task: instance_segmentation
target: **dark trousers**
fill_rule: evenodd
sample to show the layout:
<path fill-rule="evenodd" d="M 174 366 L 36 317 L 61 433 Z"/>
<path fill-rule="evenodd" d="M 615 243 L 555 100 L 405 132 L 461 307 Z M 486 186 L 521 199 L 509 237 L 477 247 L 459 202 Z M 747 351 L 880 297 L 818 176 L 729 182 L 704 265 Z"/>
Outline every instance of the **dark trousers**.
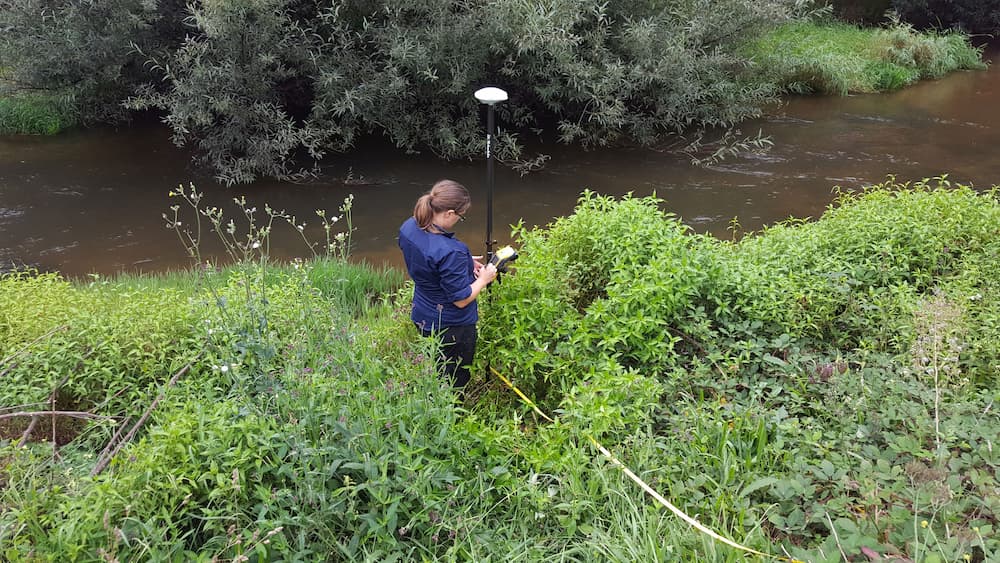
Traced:
<path fill-rule="evenodd" d="M 426 337 L 435 336 L 440 337 L 442 344 L 441 353 L 442 357 L 437 363 L 440 375 L 451 381 L 453 386 L 457 388 L 463 388 L 470 380 L 469 365 L 473 362 L 477 341 L 477 331 L 476 324 L 469 325 L 442 327 L 435 331 L 421 329 L 421 334 Z"/>

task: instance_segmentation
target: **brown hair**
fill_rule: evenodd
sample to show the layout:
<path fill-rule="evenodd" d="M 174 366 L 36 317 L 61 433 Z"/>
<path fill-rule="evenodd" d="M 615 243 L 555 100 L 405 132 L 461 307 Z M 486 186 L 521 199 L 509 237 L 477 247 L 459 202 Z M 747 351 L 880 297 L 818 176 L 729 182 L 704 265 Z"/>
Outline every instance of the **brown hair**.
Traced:
<path fill-rule="evenodd" d="M 451 210 L 462 213 L 471 205 L 471 198 L 466 188 L 459 183 L 452 180 L 443 179 L 435 183 L 430 190 L 419 198 L 414 207 L 413 216 L 420 228 L 426 230 L 431 226 L 435 213 Z"/>

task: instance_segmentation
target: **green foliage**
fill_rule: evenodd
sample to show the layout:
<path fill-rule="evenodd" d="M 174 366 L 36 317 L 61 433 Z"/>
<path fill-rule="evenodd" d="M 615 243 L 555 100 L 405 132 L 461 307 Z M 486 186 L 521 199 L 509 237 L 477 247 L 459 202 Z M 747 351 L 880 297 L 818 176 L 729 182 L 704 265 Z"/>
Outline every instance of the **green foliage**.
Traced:
<path fill-rule="evenodd" d="M 295 155 L 317 160 L 327 151 L 348 149 L 361 135 L 382 134 L 406 152 L 428 151 L 445 158 L 462 158 L 481 153 L 483 142 L 477 104 L 470 93 L 485 84 L 499 84 L 509 91 L 512 102 L 499 108 L 506 130 L 499 136 L 499 158 L 530 167 L 538 163 L 523 153 L 519 135 L 538 129 L 563 142 L 591 146 L 635 142 L 648 146 L 690 128 L 729 126 L 758 113 L 761 104 L 773 98 L 773 88 L 746 71 L 748 61 L 733 50 L 739 41 L 793 15 L 797 3 L 790 0 L 725 0 L 706 11 L 700 2 L 632 2 L 625 5 L 594 1 L 559 0 L 540 7 L 530 2 L 476 3 L 435 0 L 397 4 L 337 2 L 322 8 L 300 0 L 257 0 L 253 2 L 191 5 L 193 32 L 177 52 L 154 62 L 168 88 L 151 85 L 130 100 L 133 107 L 156 107 L 166 112 L 178 143 L 196 143 L 203 156 L 225 182 L 246 182 L 261 175 L 291 177 L 308 172 L 293 165 Z"/>
<path fill-rule="evenodd" d="M 56 96 L 32 95 L 18 95 L 7 97 L 0 97 L 0 135 L 52 135 L 75 125 L 75 119 L 69 103 L 60 97 Z"/>
<path fill-rule="evenodd" d="M 516 374 L 542 399 L 552 384 L 564 392 L 580 378 L 579 369 L 602 364 L 606 358 L 625 366 L 670 364 L 676 358 L 675 346 L 681 337 L 668 331 L 669 318 L 684 318 L 697 325 L 706 305 L 711 306 L 713 297 L 702 292 L 706 280 L 717 274 L 712 255 L 697 247 L 701 241 L 712 247 L 707 239 L 691 235 L 679 220 L 658 210 L 656 198 L 614 200 L 585 191 L 573 216 L 559 219 L 545 230 L 514 229 L 524 252 L 517 265 L 518 274 L 503 282 L 503 299 L 491 304 L 483 331 L 483 340 L 498 343 L 492 358 L 501 365 L 517 366 Z M 528 299 L 532 307 L 521 306 Z"/>
<path fill-rule="evenodd" d="M 276 267 L 264 253 L 273 220 L 302 223 L 273 209 L 238 234 L 215 209 L 201 209 L 196 192 L 181 190 L 184 198 L 239 260 L 226 270 L 205 266 L 196 246 L 188 246 L 198 267 L 188 275 L 151 279 L 131 277 L 72 284 L 54 275 L 8 274 L 0 281 L 0 372 L 18 382 L 12 392 L 47 397 L 51 383 L 32 389 L 19 364 L 72 366 L 71 375 L 94 374 L 90 396 L 99 397 L 98 370 L 109 390 L 138 371 L 156 373 L 131 407 L 111 400 L 93 407 L 100 414 L 135 413 L 157 391 L 166 397 L 141 432 L 99 477 L 89 477 L 96 453 L 119 423 L 95 421 L 54 455 L 50 444 L 13 445 L 20 432 L 0 423 L 0 556 L 8 560 L 180 560 L 549 561 L 743 561 L 746 556 L 701 534 L 657 504 L 591 445 L 590 436 L 685 513 L 719 533 L 753 549 L 814 561 L 890 558 L 930 561 L 994 560 L 998 553 L 998 363 L 1000 201 L 996 190 L 980 193 L 942 178 L 902 184 L 891 178 L 881 185 L 842 197 L 817 221 L 790 221 L 729 242 L 693 235 L 653 197 L 613 199 L 585 192 L 574 214 L 537 229 L 516 228 L 521 258 L 483 302 L 480 357 L 512 379 L 556 419 L 551 423 L 520 404 L 499 383 L 462 405 L 432 366 L 438 343 L 418 337 L 408 320 L 405 288 L 370 302 L 368 292 L 394 283 L 375 275 L 340 284 L 354 270 L 334 256 Z M 168 366 L 200 353 L 192 372 L 171 389 L 161 385 Z M 199 222 L 170 220 L 183 241 L 200 241 Z"/>
<path fill-rule="evenodd" d="M 140 0 L 110 0 L 98 2 L 31 0 L 1 0 L 0 8 L 0 67 L 7 70 L 0 81 L 0 90 L 33 94 L 40 92 L 68 101 L 73 110 L 69 113 L 84 122 L 115 120 L 124 116 L 120 102 L 143 76 L 143 61 L 129 43 L 151 47 L 156 34 L 151 27 L 158 17 L 156 3 Z"/>
<path fill-rule="evenodd" d="M 864 31 L 845 25 L 808 23 L 819 11 L 803 0 L 718 0 L 709 7 L 700 0 L 607 2 L 592 0 L 482 2 L 423 0 L 409 3 L 288 0 L 262 0 L 207 2 L 116 0 L 96 3 L 71 0 L 0 0 L 0 93 L 44 92 L 67 102 L 58 114 L 85 123 L 126 117 L 126 109 L 160 111 L 177 144 L 195 147 L 197 156 L 226 184 L 249 182 L 263 176 L 294 180 L 317 172 L 317 164 L 328 152 L 349 150 L 364 136 L 383 136 L 404 152 L 429 152 L 446 159 L 472 157 L 484 150 L 479 105 L 469 93 L 489 83 L 508 90 L 511 102 L 500 105 L 496 153 L 502 162 L 524 171 L 542 166 L 548 155 L 527 153 L 526 136 L 581 146 L 688 144 L 688 152 L 697 150 L 706 131 L 722 132 L 721 146 L 705 161 L 768 143 L 760 137 L 740 139 L 732 128 L 786 90 L 843 93 L 891 89 L 961 68 L 981 68 L 979 54 L 962 35 L 923 35 L 898 22 L 886 30 Z M 52 131 L 67 124 L 33 118 L 37 104 L 0 101 L 0 123 L 7 129 Z"/>
<path fill-rule="evenodd" d="M 0 355 L 7 357 L 24 350 L 4 365 L 4 384 L 0 393 L 0 405 L 47 405 L 50 394 L 57 389 L 58 405 L 86 409 L 101 405 L 109 413 L 136 413 L 137 404 L 194 356 L 198 349 L 197 314 L 187 303 L 187 297 L 173 291 L 151 292 L 128 290 L 104 283 L 78 288 L 52 274 L 9 273 L 0 278 Z"/>
<path fill-rule="evenodd" d="M 219 171 L 219 179 L 225 183 L 247 182 L 260 175 L 288 179 L 305 173 L 293 167 L 294 151 L 307 150 L 317 158 L 321 153 L 316 130 L 301 123 L 310 101 L 300 99 L 309 77 L 314 74 L 317 39 L 308 21 L 299 16 L 294 6 L 308 3 L 294 1 L 256 0 L 251 2 L 215 2 L 189 5 L 189 23 L 198 31 L 188 35 L 176 51 L 154 58 L 152 66 L 169 86 L 165 90 L 155 83 L 145 84 L 128 104 L 135 108 L 155 107 L 164 110 L 178 145 L 197 143 L 202 159 Z"/>
<path fill-rule="evenodd" d="M 651 198 L 614 200 L 584 194 L 575 213 L 539 230 L 515 229 L 522 248 L 516 270 L 495 292 L 484 332 L 492 359 L 524 387 L 548 390 L 547 403 L 559 406 L 560 422 L 578 430 L 605 431 L 606 414 L 632 402 L 626 397 L 588 402 L 590 395 L 611 397 L 630 388 L 628 374 L 660 375 L 660 405 L 649 415 L 627 417 L 632 429 L 653 422 L 661 457 L 657 465 L 672 468 L 663 479 L 692 511 L 725 506 L 712 521 L 723 527 L 738 517 L 740 530 L 763 528 L 794 545 L 812 545 L 826 553 L 857 553 L 862 547 L 886 554 L 935 555 L 955 561 L 970 553 L 995 553 L 999 544 L 980 533 L 991 524 L 974 506 L 995 514 L 992 489 L 962 489 L 959 482 L 991 480 L 997 469 L 991 437 L 1000 425 L 990 406 L 996 383 L 996 295 L 989 281 L 996 266 L 1000 207 L 995 192 L 981 194 L 942 178 L 902 184 L 891 179 L 858 194 L 843 194 L 817 222 L 790 221 L 726 244 L 690 235 Z M 816 552 L 793 547 L 792 554 L 809 560 Z M 604 439 L 627 440 L 622 433 L 609 432 Z M 531 350 L 548 351 L 543 362 Z"/>
<path fill-rule="evenodd" d="M 800 21 L 784 25 L 747 46 L 747 50 L 771 79 L 793 92 L 815 92 L 841 95 L 897 89 L 923 78 L 937 78 L 953 70 L 983 68 L 979 50 L 970 45 L 967 37 L 956 32 L 941 35 L 916 33 L 909 25 L 895 21 L 885 28 L 865 29 L 842 23 L 817 23 Z"/>

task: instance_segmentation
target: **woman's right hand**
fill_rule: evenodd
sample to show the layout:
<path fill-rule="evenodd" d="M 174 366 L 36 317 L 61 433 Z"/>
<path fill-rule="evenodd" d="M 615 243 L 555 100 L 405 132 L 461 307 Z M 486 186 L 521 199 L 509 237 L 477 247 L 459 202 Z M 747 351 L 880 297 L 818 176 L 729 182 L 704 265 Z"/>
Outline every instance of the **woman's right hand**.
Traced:
<path fill-rule="evenodd" d="M 495 265 L 491 264 L 486 264 L 475 271 L 475 280 L 471 285 L 471 294 L 466 298 L 462 300 L 453 302 L 456 307 L 463 308 L 474 301 L 479 295 L 482 290 L 490 283 L 496 279 L 497 275 L 497 271 Z"/>
<path fill-rule="evenodd" d="M 476 273 L 477 280 L 481 280 L 487 285 L 496 279 L 498 271 L 493 263 L 488 263 L 481 268 L 480 267 Z"/>

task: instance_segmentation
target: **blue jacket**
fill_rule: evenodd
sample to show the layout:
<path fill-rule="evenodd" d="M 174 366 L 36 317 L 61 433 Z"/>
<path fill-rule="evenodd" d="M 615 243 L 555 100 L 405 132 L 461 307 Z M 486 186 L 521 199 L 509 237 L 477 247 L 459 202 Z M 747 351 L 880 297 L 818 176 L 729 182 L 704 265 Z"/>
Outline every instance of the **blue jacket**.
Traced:
<path fill-rule="evenodd" d="M 468 298 L 472 292 L 471 285 L 475 279 L 472 258 L 468 247 L 449 232 L 441 234 L 430 233 L 419 228 L 412 216 L 400 227 L 398 243 L 404 257 L 408 272 L 415 284 L 411 318 L 417 326 L 427 330 L 435 330 L 441 327 L 469 325 L 478 322 L 478 308 L 475 300 L 463 308 L 458 308 L 452 303 Z"/>

